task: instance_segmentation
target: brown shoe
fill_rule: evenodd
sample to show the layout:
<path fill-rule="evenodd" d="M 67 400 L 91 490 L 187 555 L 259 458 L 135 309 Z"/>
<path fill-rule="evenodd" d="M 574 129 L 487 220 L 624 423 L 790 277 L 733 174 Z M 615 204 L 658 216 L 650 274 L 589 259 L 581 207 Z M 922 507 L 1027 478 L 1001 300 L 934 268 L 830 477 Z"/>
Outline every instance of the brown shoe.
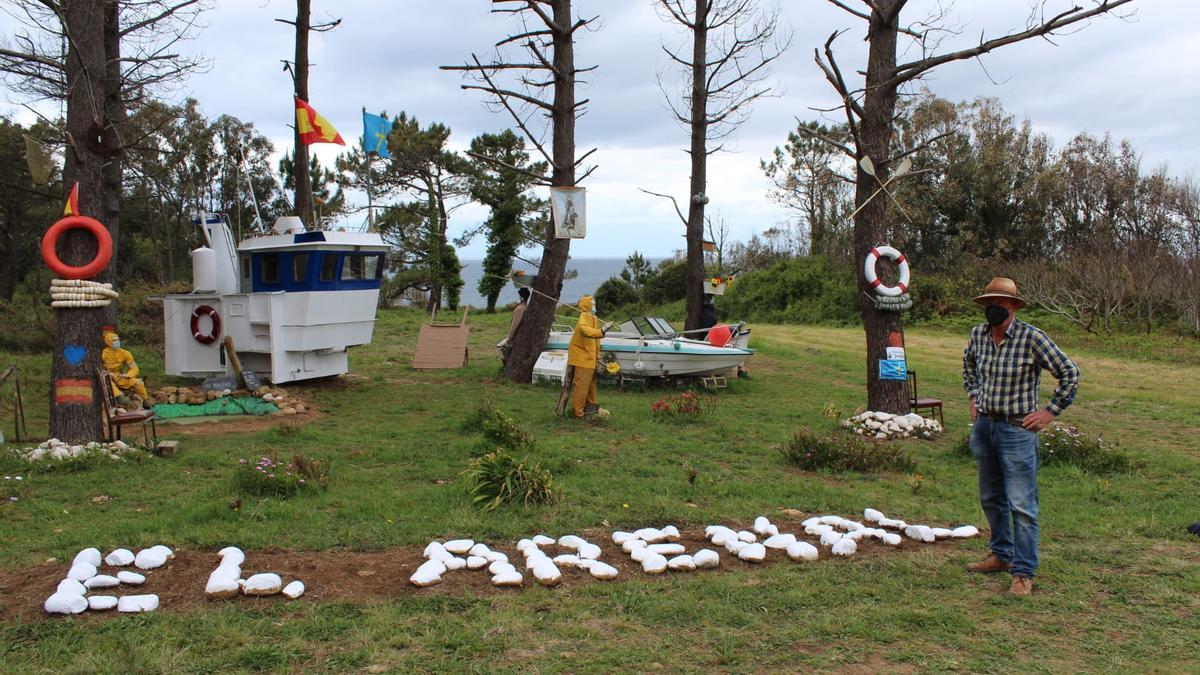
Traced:
<path fill-rule="evenodd" d="M 988 574 L 1008 571 L 1010 567 L 1009 563 L 1003 561 L 994 554 L 991 554 L 983 560 L 979 562 L 968 564 L 965 568 L 970 572 Z"/>
<path fill-rule="evenodd" d="M 1031 595 L 1033 588 L 1033 580 L 1029 578 L 1021 576 L 1014 576 L 1009 591 L 1010 594 L 1016 596 L 1027 596 Z"/>

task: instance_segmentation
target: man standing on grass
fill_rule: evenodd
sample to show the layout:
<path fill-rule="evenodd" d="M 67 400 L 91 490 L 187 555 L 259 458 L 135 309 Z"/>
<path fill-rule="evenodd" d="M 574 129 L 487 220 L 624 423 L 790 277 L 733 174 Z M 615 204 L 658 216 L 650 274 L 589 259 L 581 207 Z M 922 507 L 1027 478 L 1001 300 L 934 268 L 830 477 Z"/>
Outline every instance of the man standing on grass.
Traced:
<path fill-rule="evenodd" d="M 963 376 L 973 427 L 969 443 L 977 464 L 980 501 L 991 530 L 990 555 L 982 561 L 966 566 L 969 571 L 981 573 L 1012 572 L 1011 595 L 1026 596 L 1031 593 L 1038 562 L 1038 433 L 1073 402 L 1080 374 L 1075 363 L 1042 331 L 1015 318 L 1016 312 L 1027 305 L 1010 278 L 995 277 L 973 301 L 985 307 L 986 323 L 974 326 L 963 359 Z M 1059 383 L 1047 407 L 1039 409 L 1038 390 L 1040 371 L 1049 370 Z"/>

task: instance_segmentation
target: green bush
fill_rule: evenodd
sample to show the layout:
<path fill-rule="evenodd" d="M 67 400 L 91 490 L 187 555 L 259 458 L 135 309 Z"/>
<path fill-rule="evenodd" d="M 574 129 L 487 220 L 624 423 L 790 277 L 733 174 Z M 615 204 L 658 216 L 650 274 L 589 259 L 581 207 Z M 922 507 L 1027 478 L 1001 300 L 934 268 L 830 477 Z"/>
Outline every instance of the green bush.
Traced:
<path fill-rule="evenodd" d="M 492 401 L 486 400 L 463 422 L 462 429 L 468 432 L 479 432 L 482 437 L 477 444 L 473 456 L 481 455 L 493 450 L 497 447 L 516 452 L 535 451 L 536 446 L 533 434 L 495 406 Z"/>
<path fill-rule="evenodd" d="M 864 439 L 858 436 L 839 433 L 823 436 L 818 435 L 805 427 L 796 432 L 780 449 L 787 462 L 803 470 L 826 470 L 836 472 L 853 471 L 867 473 L 886 471 L 897 471 L 910 472 L 916 469 L 916 461 L 910 452 L 897 445 Z"/>
<path fill-rule="evenodd" d="M 859 320 L 859 310 L 857 280 L 853 268 L 847 264 L 833 262 L 821 256 L 804 256 L 783 261 L 766 270 L 748 272 L 738 275 L 718 304 L 723 316 L 742 320 L 781 323 L 819 323 L 843 325 L 855 325 Z"/>
<path fill-rule="evenodd" d="M 464 473 L 473 503 L 489 511 L 503 504 L 513 503 L 528 506 L 551 503 L 556 497 L 551 473 L 530 460 L 519 460 L 501 447 L 472 460 L 469 467 Z"/>
<path fill-rule="evenodd" d="M 597 288 L 594 295 L 596 302 L 609 316 L 614 311 L 626 306 L 637 304 L 640 299 L 638 293 L 629 283 L 618 277 L 610 277 Z"/>
<path fill-rule="evenodd" d="M 647 279 L 642 290 L 642 302 L 647 305 L 654 306 L 661 305 L 686 298 L 686 261 L 680 260 L 666 260 L 661 262 L 654 275 Z"/>
<path fill-rule="evenodd" d="M 1106 442 L 1101 435 L 1092 436 L 1073 426 L 1054 424 L 1041 433 L 1039 453 L 1039 466 L 1074 466 L 1088 473 L 1105 474 L 1131 472 L 1144 466 L 1144 462 L 1136 458 L 1114 443 Z M 971 435 L 967 433 L 953 448 L 954 454 L 973 459 L 969 441 Z"/>
<path fill-rule="evenodd" d="M 240 459 L 234 474 L 234 487 L 238 494 L 286 498 L 317 489 L 327 490 L 330 473 L 330 462 L 310 459 L 296 454 L 289 463 L 284 464 L 273 454 L 269 456 L 262 456 L 256 460 Z"/>

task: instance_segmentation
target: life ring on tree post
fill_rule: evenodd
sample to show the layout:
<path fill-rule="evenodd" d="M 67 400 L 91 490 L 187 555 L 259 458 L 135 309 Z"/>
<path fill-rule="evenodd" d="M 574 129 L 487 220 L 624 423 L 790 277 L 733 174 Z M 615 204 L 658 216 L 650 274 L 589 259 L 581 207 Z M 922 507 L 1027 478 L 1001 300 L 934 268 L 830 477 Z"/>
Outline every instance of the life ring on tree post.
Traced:
<path fill-rule="evenodd" d="M 213 343 L 219 338 L 221 330 L 221 322 L 219 314 L 216 309 L 208 305 L 202 305 L 195 308 L 192 314 L 190 326 L 193 334 L 193 338 L 198 342 L 205 345 Z M 212 326 L 210 334 L 202 334 L 199 329 L 199 324 L 201 316 L 209 316 Z"/>
<path fill-rule="evenodd" d="M 903 254 L 893 247 L 883 245 L 871 248 L 866 257 L 864 265 L 864 274 L 867 281 L 877 295 L 892 297 L 900 296 L 906 292 L 910 281 L 910 271 L 909 266 Z M 899 269 L 899 280 L 897 286 L 886 286 L 878 278 L 875 267 L 880 257 L 884 257 L 895 261 Z"/>
<path fill-rule="evenodd" d="M 53 224 L 44 235 L 41 244 L 41 255 L 47 266 L 61 278 L 81 280 L 93 278 L 106 268 L 112 257 L 113 243 L 110 233 L 101 223 L 90 217 L 78 215 L 63 217 Z M 82 229 L 91 233 L 97 241 L 97 253 L 91 262 L 82 266 L 70 266 L 63 262 L 57 255 L 57 244 L 64 233 L 75 229 Z"/>

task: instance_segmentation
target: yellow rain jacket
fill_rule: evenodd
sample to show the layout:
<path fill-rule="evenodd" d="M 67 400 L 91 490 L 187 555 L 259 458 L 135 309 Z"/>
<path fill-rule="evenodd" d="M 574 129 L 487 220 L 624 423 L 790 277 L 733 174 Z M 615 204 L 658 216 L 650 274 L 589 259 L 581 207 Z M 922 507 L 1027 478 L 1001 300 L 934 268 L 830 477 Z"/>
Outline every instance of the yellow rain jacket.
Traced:
<path fill-rule="evenodd" d="M 582 312 L 569 343 L 568 350 L 568 365 L 577 367 L 596 368 L 598 363 L 600 338 L 604 336 L 598 320 L 591 312 L 593 305 L 593 298 L 589 296 L 583 296 L 578 303 L 578 307 Z"/>
<path fill-rule="evenodd" d="M 104 338 L 106 346 L 101 355 L 102 365 L 113 376 L 114 390 L 114 395 L 120 396 L 124 391 L 131 390 L 143 399 L 147 398 L 146 390 L 143 382 L 138 377 L 141 372 L 129 350 L 112 348 L 115 341 L 119 339 L 117 334 L 111 332 L 105 334 Z"/>

